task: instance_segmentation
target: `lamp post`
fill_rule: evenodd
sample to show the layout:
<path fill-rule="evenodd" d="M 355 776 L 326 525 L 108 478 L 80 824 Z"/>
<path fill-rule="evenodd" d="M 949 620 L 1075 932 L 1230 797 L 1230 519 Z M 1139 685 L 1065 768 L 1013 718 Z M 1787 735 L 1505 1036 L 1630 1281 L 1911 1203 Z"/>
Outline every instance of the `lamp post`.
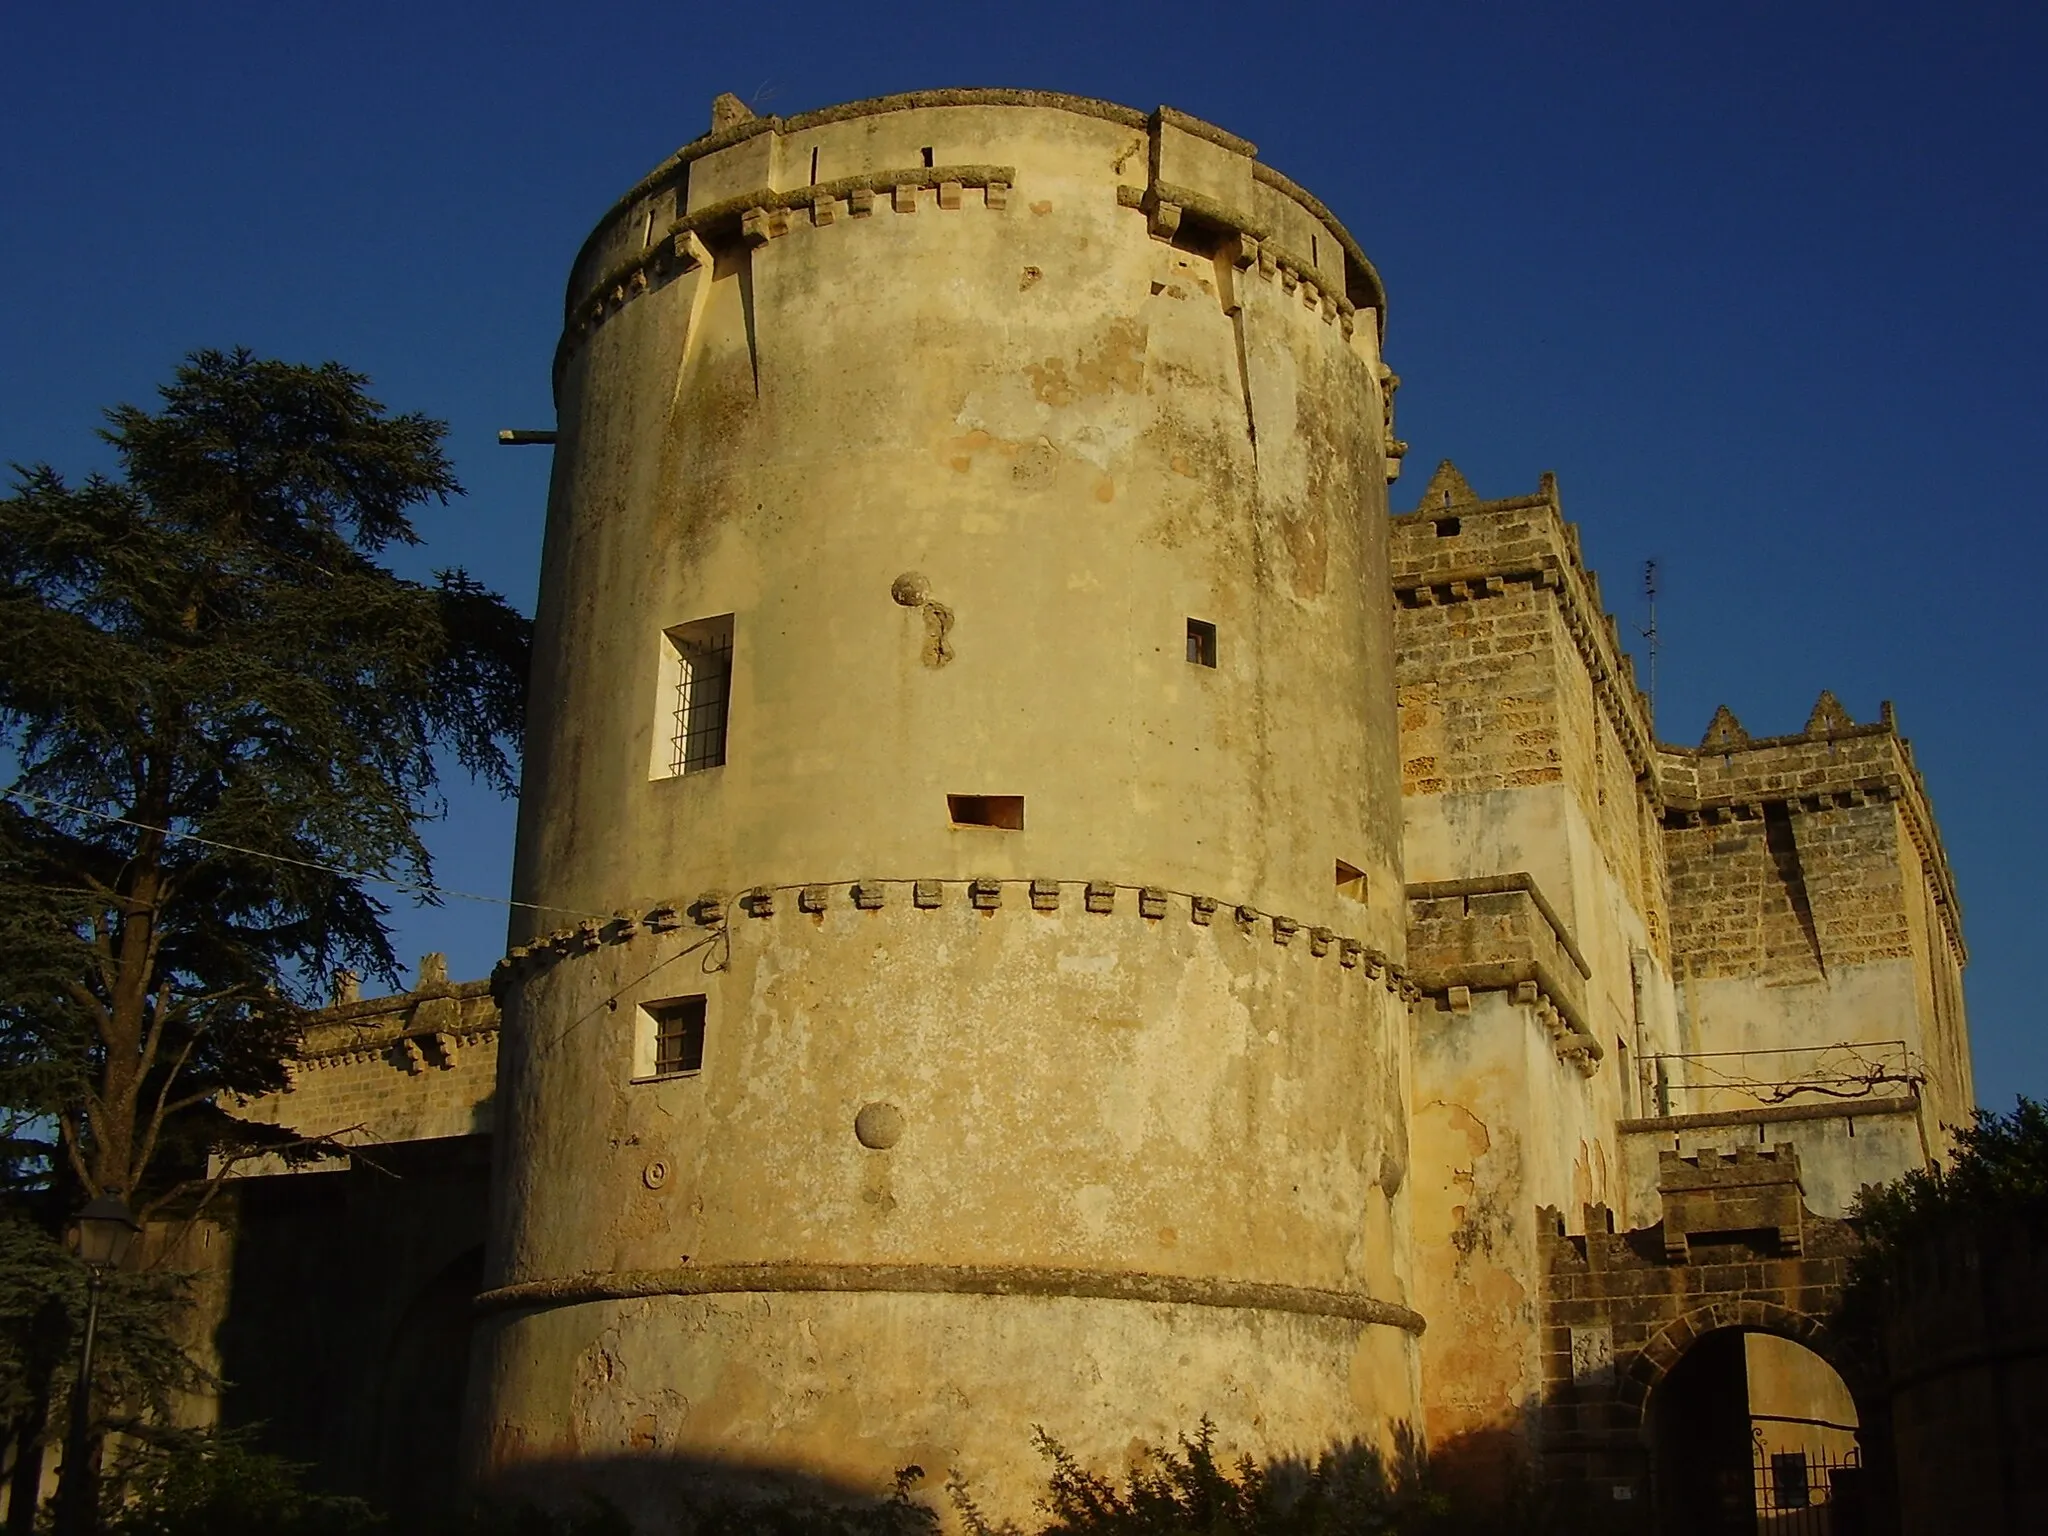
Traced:
<path fill-rule="evenodd" d="M 88 1202 L 76 1220 L 77 1250 L 88 1269 L 88 1308 L 77 1381 L 74 1387 L 56 1511 L 57 1536 L 92 1536 L 98 1525 L 97 1487 L 91 1460 L 91 1407 L 92 1363 L 98 1312 L 105 1271 L 122 1263 L 140 1230 L 131 1212 L 118 1194 L 105 1193 Z"/>

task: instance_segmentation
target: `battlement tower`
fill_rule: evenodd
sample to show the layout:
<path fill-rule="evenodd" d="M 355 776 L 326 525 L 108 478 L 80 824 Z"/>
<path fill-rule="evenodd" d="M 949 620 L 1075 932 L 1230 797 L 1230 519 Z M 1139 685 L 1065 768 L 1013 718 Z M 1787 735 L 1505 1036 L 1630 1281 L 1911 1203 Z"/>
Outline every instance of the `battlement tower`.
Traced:
<path fill-rule="evenodd" d="M 713 125 L 606 214 L 575 265 L 556 375 L 559 409 L 515 895 L 560 911 L 519 929 L 497 985 L 504 1010 L 492 1245 L 472 1421 L 481 1468 L 499 1484 L 588 1485 L 653 1511 L 678 1481 L 724 1467 L 875 1489 L 906 1463 L 961 1474 L 989 1514 L 1022 1514 L 1039 1479 L 1034 1422 L 1101 1468 L 1210 1414 L 1233 1449 L 1306 1452 L 1415 1418 L 1417 1315 L 1407 1308 L 1404 917 L 1385 495 L 1396 465 L 1379 280 L 1346 230 L 1238 138 L 1182 115 L 1029 92 L 955 90 L 763 120 L 723 97 Z"/>

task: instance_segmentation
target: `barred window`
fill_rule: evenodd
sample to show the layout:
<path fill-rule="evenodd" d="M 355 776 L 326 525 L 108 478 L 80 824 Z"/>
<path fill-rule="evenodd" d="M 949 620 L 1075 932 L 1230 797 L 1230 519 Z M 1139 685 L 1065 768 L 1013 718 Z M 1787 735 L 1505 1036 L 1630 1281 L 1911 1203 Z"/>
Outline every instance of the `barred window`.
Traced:
<path fill-rule="evenodd" d="M 642 1037 L 638 1075 L 660 1077 L 699 1073 L 703 1066 L 708 1000 L 703 994 L 642 1003 Z"/>
<path fill-rule="evenodd" d="M 730 614 L 673 628 L 664 633 L 662 717 L 656 733 L 658 750 L 654 776 L 678 776 L 720 767 L 726 763 L 733 656 L 733 619 Z"/>

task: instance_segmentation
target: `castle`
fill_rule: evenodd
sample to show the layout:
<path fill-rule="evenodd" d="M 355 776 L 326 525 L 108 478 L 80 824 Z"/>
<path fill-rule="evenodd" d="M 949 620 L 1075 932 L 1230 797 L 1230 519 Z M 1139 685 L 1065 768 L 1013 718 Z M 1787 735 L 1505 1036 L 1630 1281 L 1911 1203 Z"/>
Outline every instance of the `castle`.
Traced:
<path fill-rule="evenodd" d="M 680 1487 L 774 1479 L 835 1494 L 879 1490 L 906 1464 L 961 1480 L 989 1513 L 1025 1515 L 1042 1480 L 1034 1424 L 1103 1470 L 1210 1417 L 1225 1448 L 1264 1456 L 1421 1439 L 1447 1473 L 1496 1488 L 1534 1472 L 1671 1525 L 1768 1438 L 1774 1478 L 1868 1455 L 1877 1404 L 1826 1326 L 1855 1240 L 1842 1221 L 1859 1187 L 1926 1163 L 1972 1103 L 1957 900 L 1926 793 L 1890 711 L 1859 725 L 1826 693 L 1798 734 L 1752 738 L 1725 708 L 1696 748 L 1663 745 L 1554 485 L 1487 500 L 1445 463 L 1406 513 L 1388 513 L 1400 461 L 1382 282 L 1345 226 L 1238 137 L 1184 115 L 1033 92 L 949 90 L 764 119 L 721 97 L 712 126 L 619 200 L 575 260 L 556 374 L 559 411 L 508 955 L 488 983 L 454 984 L 433 964 L 406 997 L 338 1001 L 311 1030 L 291 1088 L 246 1112 L 358 1144 L 353 1166 L 252 1170 L 216 1235 L 227 1406 L 355 1488 L 397 1494 L 467 1478 L 550 1497 L 598 1489 L 653 1529 Z M 321 1338 L 280 1343 L 267 1317 L 319 1307 Z"/>

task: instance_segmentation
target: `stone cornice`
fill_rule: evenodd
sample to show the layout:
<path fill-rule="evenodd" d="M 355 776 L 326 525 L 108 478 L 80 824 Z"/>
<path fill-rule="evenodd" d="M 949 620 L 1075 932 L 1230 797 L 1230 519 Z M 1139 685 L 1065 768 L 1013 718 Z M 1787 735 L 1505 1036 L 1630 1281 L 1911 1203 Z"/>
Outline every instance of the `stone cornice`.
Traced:
<path fill-rule="evenodd" d="M 1637 781 L 1654 805 L 1659 803 L 1662 791 L 1655 769 L 1655 747 L 1647 703 L 1634 682 L 1633 668 L 1620 647 L 1614 618 L 1603 609 L 1589 574 L 1565 553 L 1550 551 L 1533 558 L 1511 559 L 1443 570 L 1395 572 L 1390 581 L 1398 604 L 1408 609 L 1448 605 L 1534 591 L 1553 592 L 1561 619 L 1607 717 L 1614 726 Z M 1460 515 L 1543 507 L 1555 514 L 1555 504 L 1544 496 L 1458 507 Z M 1429 521 L 1426 516 L 1412 514 L 1396 521 Z"/>
<path fill-rule="evenodd" d="M 1411 1308 L 1355 1292 L 1223 1278 L 1011 1264 L 947 1265 L 920 1263 L 818 1263 L 797 1261 L 721 1264 L 579 1275 L 513 1284 L 481 1293 L 473 1304 L 480 1313 L 540 1309 L 610 1300 L 742 1294 L 838 1293 L 919 1294 L 1070 1298 L 1277 1312 L 1342 1319 L 1422 1334 L 1426 1321 Z"/>
<path fill-rule="evenodd" d="M 1908 741 L 1899 733 L 1889 704 L 1878 722 L 1779 736 L 1736 740 L 1690 748 L 1658 744 L 1662 818 L 1668 829 L 1729 819 L 1754 819 L 1763 805 L 1779 804 L 1809 812 L 1891 802 L 1929 876 L 1934 903 L 1941 916 L 1944 938 L 1959 965 L 1969 962 L 1961 927 L 1959 896 L 1926 790 Z M 1734 769 L 1725 784 L 1702 790 L 1700 768 L 1723 759 Z M 1774 775 L 1770 756 L 1784 764 Z"/>
<path fill-rule="evenodd" d="M 1406 889 L 1410 910 L 1408 949 L 1413 985 L 1445 1009 L 1458 1014 L 1470 1012 L 1474 992 L 1508 992 L 1516 1005 L 1530 1007 L 1546 1030 L 1558 1057 L 1589 1076 L 1605 1054 L 1585 1015 L 1583 982 L 1592 970 L 1553 907 L 1526 871 L 1482 877 L 1410 884 Z"/>
<path fill-rule="evenodd" d="M 677 218 L 657 237 L 604 272 L 581 295 L 571 292 L 566 303 L 564 328 L 556 350 L 554 368 L 557 381 L 570 353 L 600 324 L 669 277 L 696 270 L 709 256 L 704 238 L 743 239 L 754 245 L 789 231 L 792 214 L 820 228 L 846 217 L 856 219 L 873 215 L 878 195 L 886 193 L 900 206 L 900 190 L 940 189 L 939 207 L 949 207 L 945 189 L 953 189 L 951 206 L 958 207 L 958 189 L 979 188 L 988 207 L 1001 209 L 1016 173 L 1013 166 L 978 163 L 878 170 L 779 192 L 765 186 L 750 189 Z"/>
<path fill-rule="evenodd" d="M 1617 1122 L 1617 1133 L 1670 1133 L 1741 1126 L 1917 1113 L 1922 1102 L 1916 1093 L 1900 1097 L 1840 1100 L 1826 1103 L 1768 1105 L 1742 1109 L 1667 1116 L 1630 1118 Z"/>
<path fill-rule="evenodd" d="M 1386 307 L 1385 285 L 1354 237 L 1321 201 L 1279 172 L 1259 162 L 1255 143 L 1165 105 L 1148 114 L 1112 103 L 1062 93 L 1004 89 L 953 89 L 906 93 L 843 104 L 787 118 L 757 117 L 735 123 L 683 146 L 635 184 L 594 225 L 571 266 L 572 288 L 565 301 L 566 327 L 556 353 L 557 378 L 570 349 L 587 333 L 594 306 L 617 305 L 676 269 L 684 236 L 712 231 L 722 235 L 737 203 L 768 209 L 792 209 L 904 185 L 939 185 L 942 178 L 964 186 L 989 185 L 961 173 L 977 170 L 1007 172 L 994 180 L 1014 183 L 1014 167 L 916 168 L 922 183 L 904 172 L 870 172 L 836 182 L 781 191 L 766 187 L 676 220 L 659 240 L 577 289 L 577 278 L 604 236 L 639 203 L 687 179 L 691 164 L 764 134 L 789 135 L 867 116 L 926 109 L 1019 107 L 1072 112 L 1148 132 L 1156 144 L 1167 128 L 1241 157 L 1248 163 L 1249 181 L 1288 199 L 1331 231 L 1348 264 L 1343 293 L 1327 296 L 1342 301 L 1346 335 L 1351 327 L 1353 281 L 1372 309 L 1383 338 Z M 1155 180 L 1139 196 L 1193 208 L 1223 229 L 1252 232 L 1260 225 L 1249 209 L 1227 209 L 1202 195 Z"/>
<path fill-rule="evenodd" d="M 1402 964 L 1355 937 L 1242 902 L 1160 886 L 1052 877 L 870 877 L 756 886 L 659 903 L 639 912 L 622 912 L 607 920 L 590 919 L 514 947 L 495 967 L 488 985 L 499 999 L 528 975 L 572 957 L 633 940 L 643 932 L 700 931 L 700 945 L 729 937 L 735 925 L 774 917 L 779 909 L 818 913 L 835 906 L 871 911 L 895 903 L 928 912 L 961 901 L 974 910 L 1058 911 L 1066 902 L 1095 915 L 1133 914 L 1143 922 L 1184 921 L 1199 927 L 1229 927 L 1248 937 L 1263 935 L 1278 947 L 1301 947 L 1314 959 L 1331 958 L 1344 970 L 1358 970 L 1410 1003 L 1420 996 Z"/>

